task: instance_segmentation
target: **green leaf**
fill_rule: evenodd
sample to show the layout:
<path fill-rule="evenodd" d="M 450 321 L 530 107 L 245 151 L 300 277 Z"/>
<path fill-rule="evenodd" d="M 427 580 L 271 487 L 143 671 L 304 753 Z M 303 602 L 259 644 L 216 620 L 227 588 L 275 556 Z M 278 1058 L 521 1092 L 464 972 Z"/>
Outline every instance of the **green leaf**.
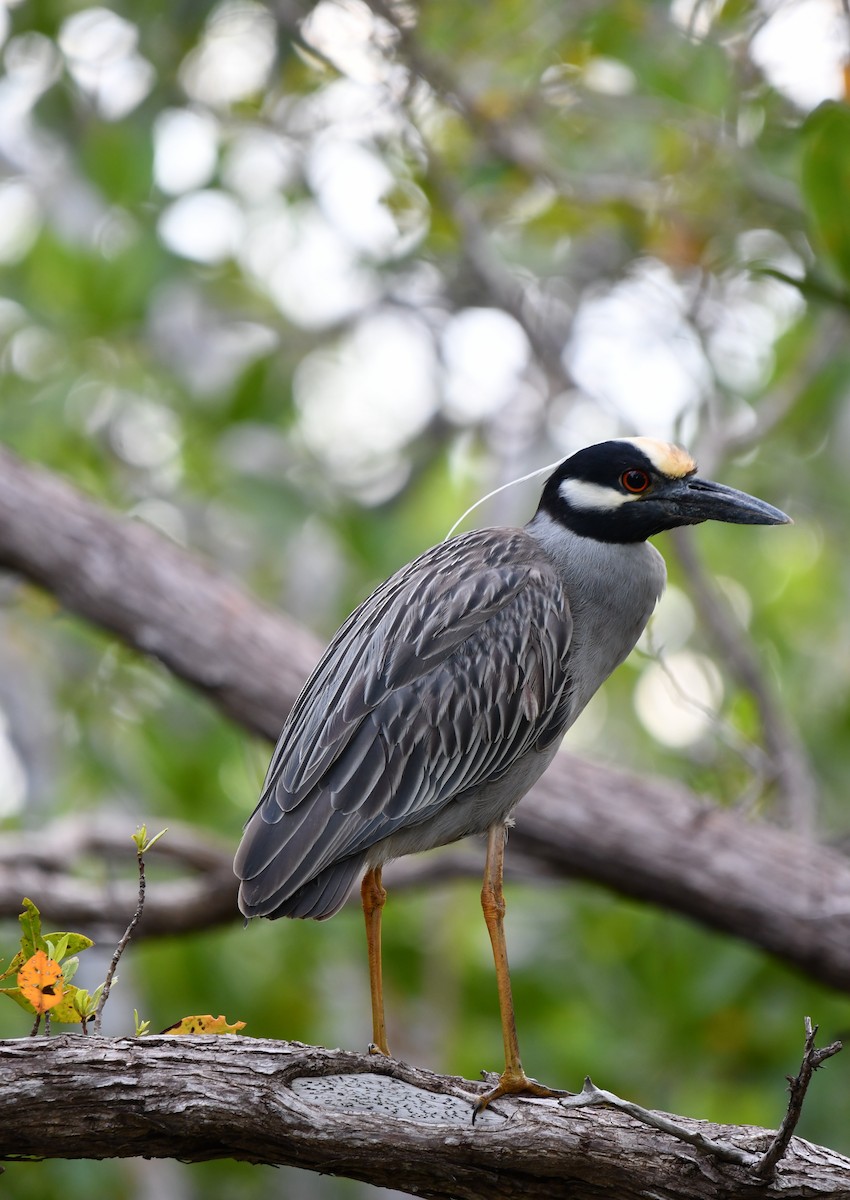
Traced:
<path fill-rule="evenodd" d="M 62 1000 L 50 1010 L 49 1015 L 52 1022 L 67 1024 L 79 1024 L 81 1017 L 75 1002 L 79 989 L 72 985 L 65 987 Z"/>
<path fill-rule="evenodd" d="M 6 969 L 0 975 L 1 980 L 17 973 L 30 955 L 25 954 L 21 949 L 12 959 Z"/>
<path fill-rule="evenodd" d="M 123 122 L 120 126 L 101 122 L 87 122 L 80 144 L 81 159 L 88 176 L 113 203 L 135 206 L 149 199 L 151 183 L 153 143 L 148 128 L 142 123 Z"/>
<path fill-rule="evenodd" d="M 93 940 L 79 933 L 66 933 L 54 932 L 44 936 L 46 940 L 51 940 L 60 939 L 60 943 L 57 949 L 61 947 L 64 938 L 68 940 L 64 944 L 64 954 L 55 956 L 60 960 L 66 955 L 71 956 L 76 955 L 94 945 Z"/>
<path fill-rule="evenodd" d="M 136 834 L 132 835 L 132 839 L 137 847 L 137 853 L 139 857 L 145 854 L 169 831 L 166 827 L 148 840 L 146 825 L 143 824 L 137 828 Z"/>
<path fill-rule="evenodd" d="M 67 955 L 68 939 L 68 934 L 62 934 L 57 943 L 48 936 L 44 937 L 47 944 L 47 952 L 49 957 L 57 961 L 59 961 Z"/>
<path fill-rule="evenodd" d="M 62 967 L 63 978 L 66 985 L 70 983 L 77 971 L 79 966 L 79 959 L 75 956 L 65 960 L 61 963 Z"/>
<path fill-rule="evenodd" d="M 829 101 L 820 105 L 807 119 L 803 127 L 803 149 L 801 169 L 801 183 L 808 216 L 813 230 L 815 247 L 846 282 L 850 283 L 850 148 L 850 105 Z"/>
<path fill-rule="evenodd" d="M 47 947 L 46 939 L 41 935 L 41 920 L 39 910 L 31 900 L 24 898 L 23 903 L 23 910 L 19 916 L 19 922 L 22 929 L 21 946 L 25 961 L 39 950 L 46 951 Z"/>
<path fill-rule="evenodd" d="M 4 988 L 0 989 L 0 994 L 6 995 L 17 1004 L 33 1016 L 36 1012 L 30 1003 L 23 995 L 18 987 L 12 988 Z"/>

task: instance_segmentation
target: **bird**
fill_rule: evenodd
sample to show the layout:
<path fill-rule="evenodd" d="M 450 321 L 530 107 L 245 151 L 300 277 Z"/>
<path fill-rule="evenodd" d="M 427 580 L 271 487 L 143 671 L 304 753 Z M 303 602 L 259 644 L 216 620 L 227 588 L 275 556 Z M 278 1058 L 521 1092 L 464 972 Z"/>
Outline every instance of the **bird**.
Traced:
<path fill-rule="evenodd" d="M 699 476 L 695 460 L 682 447 L 646 437 L 628 437 L 587 446 L 562 461 L 544 483 L 538 508 L 524 528 L 487 527 L 455 536 L 427 550 L 380 585 L 341 626 L 288 714 L 270 763 L 257 807 L 246 823 L 234 864 L 243 916 L 329 919 L 342 907 L 359 879 L 366 926 L 372 1014 L 372 1052 L 389 1056 L 383 1000 L 381 949 L 382 868 L 388 861 L 475 835 L 487 835 L 481 905 L 492 944 L 506 1064 L 495 1086 L 476 1099 L 473 1117 L 500 1095 L 563 1095 L 528 1077 L 521 1064 L 504 931 L 503 861 L 513 809 L 550 764 L 565 734 L 606 678 L 624 661 L 639 639 L 666 585 L 665 560 L 648 539 L 669 529 L 710 521 L 771 526 L 791 522 L 783 512 L 758 498 Z"/>

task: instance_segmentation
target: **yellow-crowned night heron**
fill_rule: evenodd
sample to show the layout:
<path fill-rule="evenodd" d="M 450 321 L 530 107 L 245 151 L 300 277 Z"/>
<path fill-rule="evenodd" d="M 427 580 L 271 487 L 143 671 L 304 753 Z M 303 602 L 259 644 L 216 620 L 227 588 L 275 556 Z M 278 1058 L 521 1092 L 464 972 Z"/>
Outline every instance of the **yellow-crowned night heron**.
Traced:
<path fill-rule="evenodd" d="M 695 463 L 684 450 L 649 438 L 608 441 L 580 451 L 559 465 L 545 485 L 537 512 L 524 528 L 489 528 L 461 535 L 428 550 L 381 585 L 344 623 L 302 691 L 286 721 L 268 771 L 259 804 L 248 822 L 235 861 L 241 911 L 247 916 L 328 918 L 340 909 L 360 876 L 367 931 L 375 1050 L 388 1055 L 381 981 L 380 922 L 385 896 L 380 873 L 387 860 L 456 841 L 470 834 L 488 834 L 482 904 L 494 952 L 506 1061 L 499 1085 L 478 1102 L 477 1111 L 497 1095 L 516 1092 L 553 1094 L 525 1076 L 520 1062 L 503 929 L 502 873 L 506 823 L 517 803 L 547 767 L 567 730 L 600 685 L 633 649 L 665 585 L 665 562 L 646 539 L 664 530 L 710 520 L 744 524 L 783 524 L 790 518 L 761 500 L 697 476 Z"/>

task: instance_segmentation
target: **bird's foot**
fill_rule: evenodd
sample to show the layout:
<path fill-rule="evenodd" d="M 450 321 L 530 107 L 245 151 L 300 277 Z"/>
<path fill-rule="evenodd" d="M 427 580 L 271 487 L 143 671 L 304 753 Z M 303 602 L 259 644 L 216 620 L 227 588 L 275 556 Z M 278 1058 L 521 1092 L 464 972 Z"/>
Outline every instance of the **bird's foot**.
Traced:
<path fill-rule="evenodd" d="M 374 1055 L 386 1057 L 391 1057 L 390 1051 L 386 1043 L 380 1045 L 373 1041 L 369 1044 L 367 1052 L 370 1055 Z"/>
<path fill-rule="evenodd" d="M 521 1095 L 539 1098 L 555 1099 L 571 1094 L 564 1090 L 550 1088 L 527 1076 L 521 1067 L 515 1068 L 509 1067 L 503 1072 L 494 1088 L 480 1096 L 474 1103 L 472 1121 L 476 1119 L 492 1101 L 506 1095 Z"/>

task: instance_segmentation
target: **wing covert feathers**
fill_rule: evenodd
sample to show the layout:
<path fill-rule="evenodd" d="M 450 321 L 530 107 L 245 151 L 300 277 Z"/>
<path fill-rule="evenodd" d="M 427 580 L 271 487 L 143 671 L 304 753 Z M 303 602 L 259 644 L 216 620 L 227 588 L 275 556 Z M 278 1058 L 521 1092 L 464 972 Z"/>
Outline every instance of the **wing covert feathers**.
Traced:
<path fill-rule="evenodd" d="M 424 825 L 459 794 L 499 778 L 524 752 L 547 745 L 565 728 L 569 705 L 568 655 L 572 623 L 559 575 L 536 541 L 522 530 L 479 530 L 434 547 L 386 581 L 352 614 L 338 632 L 293 707 L 274 752 L 258 807 L 248 822 L 234 865 L 241 880 L 240 905 L 246 915 L 327 916 L 341 907 L 372 845 L 405 826 Z M 423 849 L 431 844 L 423 827 Z"/>

